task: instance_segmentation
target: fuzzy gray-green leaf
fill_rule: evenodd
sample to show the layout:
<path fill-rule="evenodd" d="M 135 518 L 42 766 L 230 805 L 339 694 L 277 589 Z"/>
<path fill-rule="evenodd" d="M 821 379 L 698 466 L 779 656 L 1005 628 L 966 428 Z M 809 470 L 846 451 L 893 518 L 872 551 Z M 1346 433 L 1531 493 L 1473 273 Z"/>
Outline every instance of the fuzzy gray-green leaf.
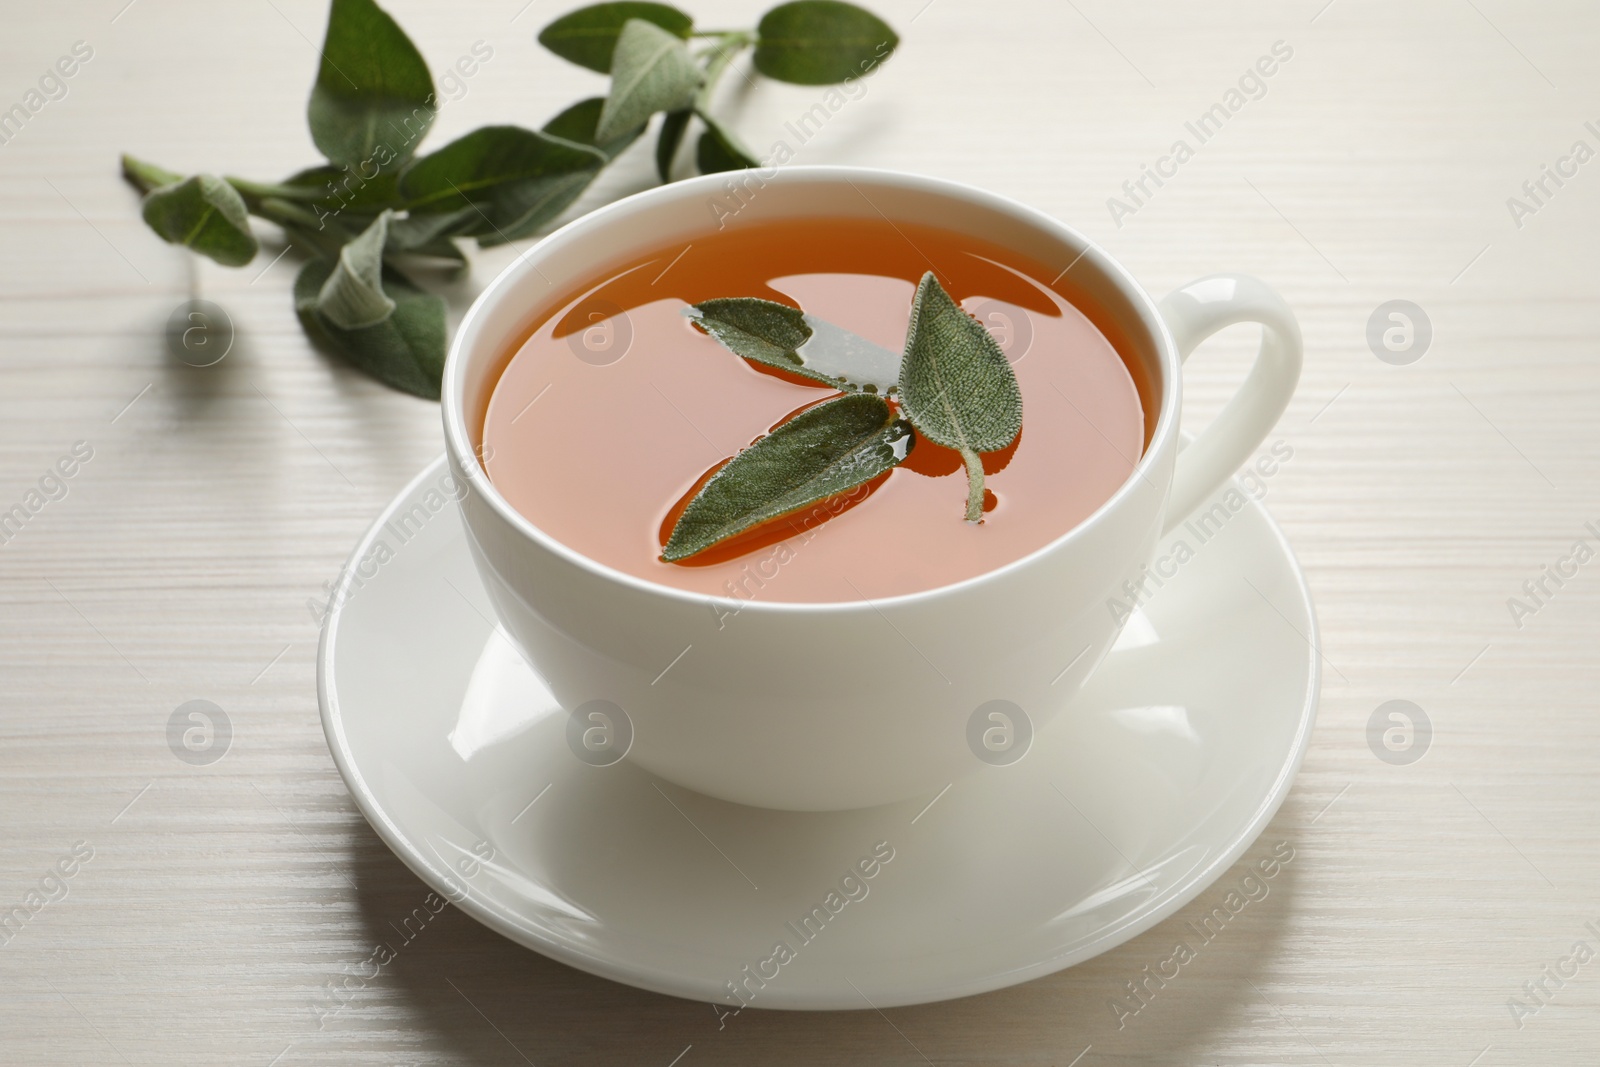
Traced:
<path fill-rule="evenodd" d="M 1003 352 L 988 331 L 950 298 L 931 272 L 924 275 L 915 295 L 900 372 L 899 398 L 914 426 L 931 440 L 950 448 L 980 453 L 1007 448 L 1022 427 L 1022 401 L 1018 383 Z"/>
<path fill-rule="evenodd" d="M 372 168 L 382 171 L 395 170 L 411 157 L 436 115 L 432 78 L 419 51 L 394 20 L 371 0 L 331 0 L 326 36 L 320 52 L 322 59 L 308 106 L 308 120 L 314 143 L 331 162 L 366 172 Z"/>
<path fill-rule="evenodd" d="M 689 122 L 693 115 L 692 109 L 685 108 L 666 114 L 659 130 L 655 155 L 658 173 L 663 183 L 670 182 L 672 165 L 677 154 Z"/>
<path fill-rule="evenodd" d="M 732 131 L 707 113 L 701 110 L 700 116 L 706 127 L 697 144 L 696 160 L 699 170 L 706 174 L 759 167 L 760 162 Z"/>
<path fill-rule="evenodd" d="M 629 19 L 619 36 L 612 62 L 612 85 L 599 119 L 595 135 L 598 142 L 610 141 L 644 125 L 655 112 L 679 110 L 690 103 L 703 78 L 683 39 L 653 23 L 639 19 Z"/>
<path fill-rule="evenodd" d="M 459 265 L 465 265 L 465 255 L 452 239 L 463 234 L 477 222 L 479 217 L 475 209 L 470 206 L 451 213 L 423 214 L 390 218 L 385 249 L 385 256 L 407 255 L 450 260 Z"/>
<path fill-rule="evenodd" d="M 986 329 L 952 300 L 931 272 L 924 274 L 914 298 L 900 370 L 899 401 L 915 428 L 934 442 L 959 451 L 968 475 L 967 522 L 982 522 L 984 506 L 984 472 L 979 453 L 1004 449 L 1015 439 L 1022 426 L 1022 403 L 1019 386 L 1003 351 Z"/>
<path fill-rule="evenodd" d="M 395 309 L 395 303 L 384 291 L 382 284 L 383 253 L 388 234 L 390 212 L 384 211 L 362 234 L 340 249 L 337 263 L 322 286 L 316 300 L 316 311 L 339 329 L 353 330 L 373 326 L 387 319 Z"/>
<path fill-rule="evenodd" d="M 893 30 L 873 13 L 841 0 L 794 0 L 769 10 L 759 23 L 754 65 L 761 74 L 778 80 L 807 85 L 833 84 L 868 73 L 890 56 L 900 40 Z"/>
<path fill-rule="evenodd" d="M 592 96 L 569 107 L 547 122 L 541 129 L 543 133 L 597 149 L 609 159 L 614 159 L 634 142 L 643 132 L 643 128 L 639 127 L 625 132 L 606 142 L 598 142 L 595 135 L 598 128 L 599 117 L 604 108 L 605 98 Z"/>
<path fill-rule="evenodd" d="M 895 417 L 884 399 L 862 393 L 840 397 L 803 412 L 734 457 L 705 483 L 680 517 L 662 553 L 668 562 L 685 559 L 746 530 L 867 482 L 902 462 L 915 443 L 910 426 Z"/>
<path fill-rule="evenodd" d="M 768 300 L 740 297 L 711 299 L 692 306 L 685 313 L 722 345 L 741 357 L 770 366 L 810 377 L 797 351 L 813 335 L 800 309 Z M 824 378 L 829 384 L 835 384 L 833 380 Z"/>
<path fill-rule="evenodd" d="M 627 21 L 637 19 L 649 21 L 681 38 L 688 36 L 693 24 L 692 16 L 670 5 L 636 0 L 595 4 L 574 10 L 550 23 L 538 35 L 539 42 L 553 52 L 573 62 L 601 73 L 609 73 L 618 38 Z"/>
<path fill-rule="evenodd" d="M 249 226 L 245 204 L 237 192 L 221 179 L 203 174 L 154 189 L 145 198 L 141 212 L 147 224 L 166 241 L 188 247 L 226 266 L 241 266 L 253 259 L 259 245 Z"/>
<path fill-rule="evenodd" d="M 392 171 L 365 177 L 353 170 L 326 164 L 302 170 L 284 180 L 274 192 L 286 199 L 308 202 L 318 214 L 371 215 L 386 208 L 400 209 L 404 206 L 397 189 L 398 175 Z"/>
<path fill-rule="evenodd" d="M 395 303 L 394 313 L 377 325 L 351 330 L 336 325 L 317 312 L 318 297 L 334 267 L 328 260 L 312 259 L 303 266 L 294 286 L 296 310 L 304 329 L 326 350 L 387 385 L 425 398 L 438 399 L 446 353 L 446 317 L 443 299 L 417 289 L 396 271 L 386 269 L 381 277 L 385 292 Z"/>
<path fill-rule="evenodd" d="M 479 238 L 480 244 L 501 243 L 524 236 L 568 207 L 608 161 L 599 149 L 545 133 L 512 126 L 488 126 L 475 130 L 412 164 L 402 175 L 399 188 L 413 214 L 453 212 L 466 208 L 474 212 L 459 233 Z"/>

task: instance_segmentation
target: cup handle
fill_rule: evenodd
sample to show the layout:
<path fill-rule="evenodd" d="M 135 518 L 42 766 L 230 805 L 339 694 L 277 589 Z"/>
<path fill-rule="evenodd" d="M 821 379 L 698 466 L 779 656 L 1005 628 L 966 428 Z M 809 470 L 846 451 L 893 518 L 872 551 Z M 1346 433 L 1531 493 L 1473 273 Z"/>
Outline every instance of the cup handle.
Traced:
<path fill-rule="evenodd" d="M 1178 457 L 1168 508 L 1164 533 L 1173 529 L 1231 477 L 1265 438 L 1287 406 L 1298 381 L 1302 363 L 1302 337 L 1296 318 L 1286 302 L 1260 279 L 1244 274 L 1217 274 L 1198 279 L 1168 294 L 1158 308 L 1174 339 L 1180 359 L 1185 361 L 1201 342 L 1227 326 L 1242 322 L 1259 322 L 1263 328 L 1260 351 L 1242 386 L 1222 411 Z"/>

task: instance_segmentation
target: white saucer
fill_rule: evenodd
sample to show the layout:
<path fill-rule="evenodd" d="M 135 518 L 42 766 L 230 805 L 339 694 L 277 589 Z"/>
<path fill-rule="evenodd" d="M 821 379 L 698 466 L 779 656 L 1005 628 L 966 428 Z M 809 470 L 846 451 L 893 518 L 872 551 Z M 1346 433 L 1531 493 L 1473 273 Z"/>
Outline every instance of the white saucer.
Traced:
<path fill-rule="evenodd" d="M 728 983 L 741 981 L 751 1007 L 799 1009 L 882 1008 L 968 995 L 1020 983 L 1088 959 L 1146 930 L 1193 898 L 1244 853 L 1284 800 L 1310 737 L 1318 686 L 1315 621 L 1304 577 L 1280 531 L 1262 506 L 1249 502 L 1202 543 L 1190 528 L 1177 532 L 1196 553 L 1138 611 L 1082 695 L 1037 736 L 1025 757 L 1009 767 L 980 764 L 940 795 L 857 812 L 785 813 L 738 807 L 664 784 L 626 761 L 599 768 L 578 760 L 566 742 L 567 717 L 497 628 L 470 559 L 441 456 L 398 496 L 356 547 L 323 631 L 318 677 L 324 729 L 340 771 L 370 823 L 412 871 L 471 915 L 511 939 L 587 972 L 666 994 L 738 1005 Z M 894 854 L 870 879 L 839 884 L 882 841 Z M 799 920 L 822 908 L 804 934 Z"/>

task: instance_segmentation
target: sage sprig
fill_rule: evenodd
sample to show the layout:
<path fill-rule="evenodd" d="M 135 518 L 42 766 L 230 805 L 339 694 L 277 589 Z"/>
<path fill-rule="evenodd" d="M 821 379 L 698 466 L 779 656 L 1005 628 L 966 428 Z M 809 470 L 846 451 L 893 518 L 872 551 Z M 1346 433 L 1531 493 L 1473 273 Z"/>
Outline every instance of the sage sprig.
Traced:
<path fill-rule="evenodd" d="M 719 298 L 695 304 L 685 312 L 700 328 L 737 356 L 841 390 L 845 393 L 786 421 L 721 467 L 691 499 L 670 533 L 662 559 L 678 562 L 756 526 L 855 487 L 900 465 L 915 447 L 917 434 L 960 453 L 969 479 L 965 521 L 982 522 L 985 487 L 981 453 L 1007 449 L 1022 430 L 1022 400 L 1019 385 L 1005 355 L 988 331 L 949 296 L 932 272 L 924 274 L 914 296 L 904 348 L 899 357 L 863 338 L 788 305 L 756 298 Z"/>
<path fill-rule="evenodd" d="M 656 115 L 661 114 L 653 152 L 661 181 L 670 181 L 693 122 L 703 127 L 693 156 L 701 173 L 758 166 L 756 155 L 712 111 L 713 90 L 738 56 L 752 48 L 755 72 L 772 79 L 805 85 L 831 84 L 869 74 L 895 50 L 899 37 L 874 14 L 839 0 L 793 0 L 770 10 L 753 30 L 698 30 L 692 16 L 666 3 L 609 2 L 576 9 L 548 24 L 537 37 L 547 50 L 612 79 L 607 94 L 579 100 L 535 130 L 505 124 L 482 127 L 428 154 L 418 151 L 442 106 L 424 57 L 396 21 L 373 0 L 330 0 L 328 24 L 306 113 L 312 140 L 327 161 L 272 184 L 210 174 L 183 175 L 124 154 L 122 173 L 144 196 L 143 218 L 160 237 L 228 266 L 245 266 L 260 250 L 249 216 L 273 223 L 308 258 L 295 283 L 295 308 L 307 333 L 329 352 L 397 389 L 437 399 L 447 343 L 445 304 L 415 281 L 414 269 L 430 262 L 464 268 L 463 238 L 488 247 L 538 235 L 572 206 L 604 168 L 642 137 Z"/>

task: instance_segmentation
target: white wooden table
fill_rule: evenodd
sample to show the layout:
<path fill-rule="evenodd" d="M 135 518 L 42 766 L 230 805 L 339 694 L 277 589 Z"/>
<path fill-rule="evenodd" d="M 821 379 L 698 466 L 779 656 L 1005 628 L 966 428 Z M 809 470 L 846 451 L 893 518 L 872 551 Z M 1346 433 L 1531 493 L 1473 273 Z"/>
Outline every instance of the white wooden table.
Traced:
<path fill-rule="evenodd" d="M 710 1008 L 622 987 L 543 960 L 449 908 L 320 1030 L 314 1008 L 427 893 L 357 813 L 325 749 L 313 687 L 316 626 L 309 608 L 371 516 L 441 446 L 437 409 L 331 364 L 304 341 L 289 304 L 294 257 L 233 271 L 190 262 L 146 231 L 115 167 L 122 149 L 174 168 L 274 178 L 315 160 L 302 115 L 326 12 L 322 0 L 92 0 L 11 6 L 0 42 L 0 108 L 10 107 L 79 40 L 94 54 L 0 151 L 0 512 L 20 502 L 76 447 L 93 456 L 41 491 L 37 511 L 0 549 L 0 909 L 51 896 L 0 948 L 0 1063 L 13 1064 L 875 1063 L 1409 1065 L 1594 1064 L 1600 1044 L 1600 961 L 1570 959 L 1576 941 L 1600 952 L 1599 563 L 1585 564 L 1518 620 L 1507 604 L 1600 521 L 1600 244 L 1600 162 L 1560 163 L 1578 139 L 1599 150 L 1598 10 L 1577 0 L 1331 0 L 1124 4 L 1101 0 L 873 0 L 904 33 L 903 50 L 797 159 L 882 165 L 963 179 L 1031 202 L 1099 238 L 1157 293 L 1212 270 L 1249 270 L 1278 285 L 1302 316 L 1308 355 L 1301 391 L 1275 434 L 1294 449 L 1266 497 L 1308 569 L 1323 628 L 1326 683 L 1315 738 L 1294 792 L 1247 860 L 1287 841 L 1297 856 L 1271 890 L 1121 1028 L 1109 1004 L 1239 872 L 1154 930 L 1072 971 L 967 1001 L 879 1013 L 756 1013 L 719 1032 Z M 441 118 L 434 144 L 488 121 L 535 125 L 602 81 L 539 50 L 534 32 L 570 4 L 522 0 L 391 0 L 437 72 L 482 39 L 495 51 Z M 225 307 L 239 334 L 226 360 L 197 370 L 167 355 L 162 324 L 191 292 Z M 203 767 L 176 759 L 166 733 L 174 708 L 200 698 L 224 708 L 233 729 L 224 758 Z M 1190 363 L 1191 416 L 1207 419 L 1238 381 L 1253 338 L 1241 327 Z M 1399 298 L 1425 309 L 1432 345 L 1407 366 L 1380 361 L 1365 337 L 1374 309 Z M 1423 759 L 1397 766 L 1368 747 L 1368 718 L 1397 698 L 1424 708 L 1433 732 Z M 817 97 L 812 89 L 729 85 L 728 105 L 758 147 Z M 1281 40 L 1292 53 L 1203 145 L 1187 129 Z M 1183 137 L 1196 151 L 1129 214 L 1106 204 Z M 702 25 L 750 25 L 762 7 L 732 0 L 694 0 Z M 639 149 L 585 203 L 649 184 L 647 149 Z M 485 255 L 452 295 L 458 311 L 515 251 Z M 1546 164 L 1569 171 L 1534 203 L 1521 190 Z"/>

